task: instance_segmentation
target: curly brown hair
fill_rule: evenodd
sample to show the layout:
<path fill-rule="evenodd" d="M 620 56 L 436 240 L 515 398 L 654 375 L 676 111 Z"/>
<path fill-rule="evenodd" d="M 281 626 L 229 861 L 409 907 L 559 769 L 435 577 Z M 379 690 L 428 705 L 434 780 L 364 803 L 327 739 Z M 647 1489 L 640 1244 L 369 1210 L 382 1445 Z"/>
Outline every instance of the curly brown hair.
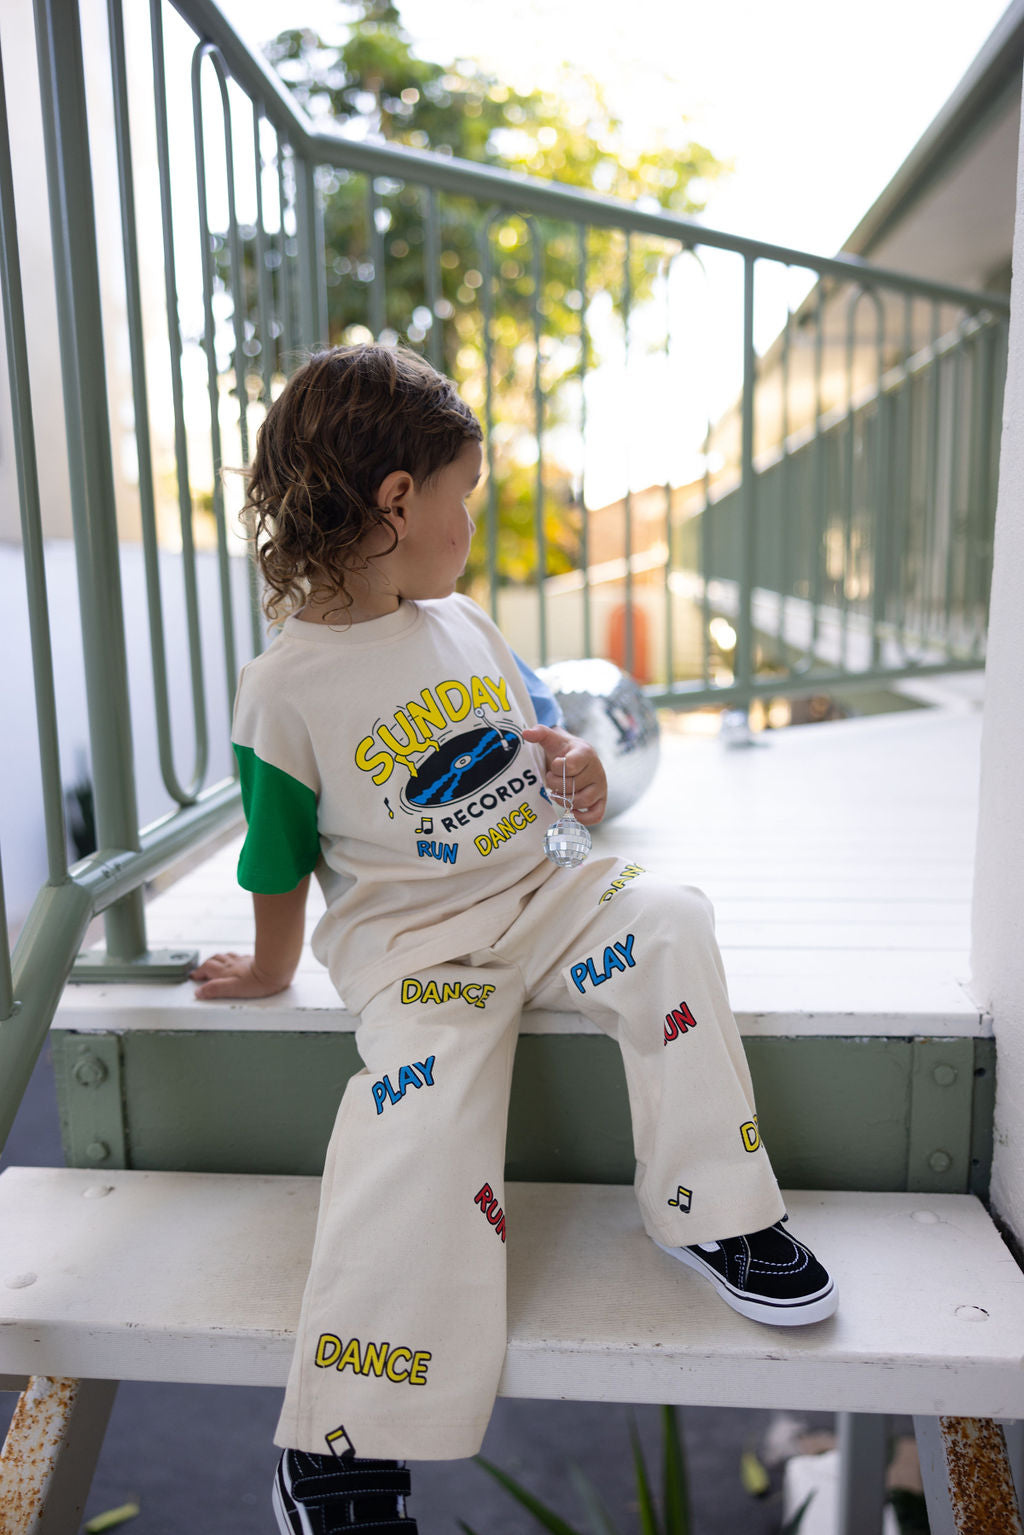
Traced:
<path fill-rule="evenodd" d="M 391 472 L 405 469 L 418 487 L 456 459 L 466 442 L 483 440 L 480 425 L 450 380 L 409 349 L 359 343 L 318 352 L 293 374 L 259 429 L 242 513 L 264 582 L 263 609 L 273 623 L 306 602 L 338 597 L 342 616 L 353 600 L 346 579 L 369 563 L 359 550 L 368 532 L 386 523 L 375 494 Z"/>

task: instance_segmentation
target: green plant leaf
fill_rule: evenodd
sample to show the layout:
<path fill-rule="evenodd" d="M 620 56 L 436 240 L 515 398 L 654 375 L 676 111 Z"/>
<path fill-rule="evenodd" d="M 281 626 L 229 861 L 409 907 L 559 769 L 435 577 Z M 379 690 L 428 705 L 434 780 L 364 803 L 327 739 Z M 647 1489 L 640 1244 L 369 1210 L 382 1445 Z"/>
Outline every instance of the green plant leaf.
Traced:
<path fill-rule="evenodd" d="M 607 1508 L 594 1485 L 577 1464 L 572 1463 L 569 1467 L 569 1476 L 583 1504 L 590 1523 L 591 1535 L 619 1535 Z"/>
<path fill-rule="evenodd" d="M 92 1517 L 84 1526 L 84 1531 L 91 1535 L 98 1535 L 138 1516 L 141 1508 L 137 1502 L 132 1501 Z"/>
<path fill-rule="evenodd" d="M 802 1522 L 808 1507 L 815 1495 L 813 1489 L 808 1495 L 792 1517 L 780 1531 L 778 1535 L 796 1535 Z"/>
<path fill-rule="evenodd" d="M 662 1408 L 663 1446 L 663 1515 L 666 1535 L 690 1535 L 690 1516 L 686 1465 L 680 1426 L 676 1407 L 667 1405 Z"/>
<path fill-rule="evenodd" d="M 630 1424 L 630 1432 L 634 1461 L 641 1526 L 641 1535 L 660 1535 L 657 1518 L 643 1455 L 635 1424 L 631 1419 Z"/>
<path fill-rule="evenodd" d="M 756 1455 L 750 1449 L 744 1449 L 741 1455 L 740 1468 L 741 1482 L 746 1492 L 753 1497 L 762 1498 L 769 1492 L 771 1484 L 768 1473 Z"/>
<path fill-rule="evenodd" d="M 534 1517 L 541 1526 L 553 1535 L 582 1535 L 575 1529 L 507 1474 L 480 1456 L 476 1456 L 474 1461 L 508 1491 L 510 1495 Z"/>

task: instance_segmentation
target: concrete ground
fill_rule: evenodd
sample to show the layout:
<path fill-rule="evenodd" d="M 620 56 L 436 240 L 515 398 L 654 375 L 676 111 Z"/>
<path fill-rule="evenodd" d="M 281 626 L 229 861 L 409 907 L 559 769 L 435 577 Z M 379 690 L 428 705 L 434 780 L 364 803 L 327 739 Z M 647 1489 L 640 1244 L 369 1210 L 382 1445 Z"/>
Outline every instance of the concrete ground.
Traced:
<path fill-rule="evenodd" d="M 271 1442 L 281 1394 L 275 1389 L 215 1387 L 127 1382 L 120 1387 L 86 1511 L 86 1518 L 137 1501 L 140 1514 L 122 1527 L 132 1535 L 274 1535 L 268 1492 L 278 1453 Z M 498 1400 L 484 1446 L 485 1457 L 520 1480 L 577 1528 L 590 1528 L 568 1469 L 576 1462 L 600 1490 L 616 1528 L 627 1535 L 640 1529 L 628 1429 L 634 1419 L 655 1486 L 660 1479 L 660 1413 L 652 1406 Z M 695 1535 L 775 1535 L 781 1523 L 781 1458 L 806 1434 L 832 1430 L 831 1414 L 786 1415 L 754 1410 L 686 1408 L 680 1414 L 689 1473 Z M 463 1520 L 478 1535 L 527 1535 L 540 1526 L 472 1461 L 412 1464 L 413 1496 L 408 1503 L 423 1535 L 456 1535 Z M 43 1052 L 0 1164 L 62 1165 L 51 1068 Z M 740 1479 L 740 1458 L 746 1448 L 773 1464 L 771 1492 L 760 1499 L 747 1494 Z M 5 1431 L 16 1397 L 0 1392 L 0 1426 Z"/>

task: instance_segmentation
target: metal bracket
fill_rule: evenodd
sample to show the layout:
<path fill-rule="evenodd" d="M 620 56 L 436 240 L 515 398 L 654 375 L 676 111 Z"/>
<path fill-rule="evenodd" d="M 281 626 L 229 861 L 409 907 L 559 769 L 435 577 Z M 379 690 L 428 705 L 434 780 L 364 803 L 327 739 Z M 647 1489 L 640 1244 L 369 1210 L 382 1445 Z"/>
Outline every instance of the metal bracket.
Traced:
<path fill-rule="evenodd" d="M 974 1085 L 974 1043 L 970 1038 L 922 1038 L 913 1040 L 913 1061 L 910 1088 L 909 1123 L 906 1188 L 914 1191 L 963 1193 L 968 1189 L 971 1170 L 971 1140 Z"/>
<path fill-rule="evenodd" d="M 183 983 L 198 964 L 198 950 L 152 950 L 133 960 L 112 959 L 102 950 L 81 951 L 72 968 L 69 980 L 76 983 L 128 982 L 141 984 L 158 983 Z"/>
<path fill-rule="evenodd" d="M 61 1101 L 66 1123 L 65 1149 L 69 1165 L 98 1169 L 123 1169 L 127 1166 L 122 1092 L 121 1043 L 119 1036 L 95 1034 L 80 1038 L 77 1049 L 67 1048 L 55 1053 L 55 1063 L 60 1075 Z"/>

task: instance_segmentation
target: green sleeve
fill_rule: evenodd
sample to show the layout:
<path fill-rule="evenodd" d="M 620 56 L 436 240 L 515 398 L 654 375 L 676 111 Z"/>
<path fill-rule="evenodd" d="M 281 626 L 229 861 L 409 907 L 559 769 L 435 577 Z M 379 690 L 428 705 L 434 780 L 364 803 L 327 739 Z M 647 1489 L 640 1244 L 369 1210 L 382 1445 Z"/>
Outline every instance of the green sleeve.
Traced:
<path fill-rule="evenodd" d="M 233 743 L 238 764 L 243 805 L 249 829 L 238 862 L 238 882 L 244 889 L 263 894 L 290 892 L 315 868 L 320 855 L 316 796 L 312 790 L 281 769 L 262 761 L 252 748 Z"/>

